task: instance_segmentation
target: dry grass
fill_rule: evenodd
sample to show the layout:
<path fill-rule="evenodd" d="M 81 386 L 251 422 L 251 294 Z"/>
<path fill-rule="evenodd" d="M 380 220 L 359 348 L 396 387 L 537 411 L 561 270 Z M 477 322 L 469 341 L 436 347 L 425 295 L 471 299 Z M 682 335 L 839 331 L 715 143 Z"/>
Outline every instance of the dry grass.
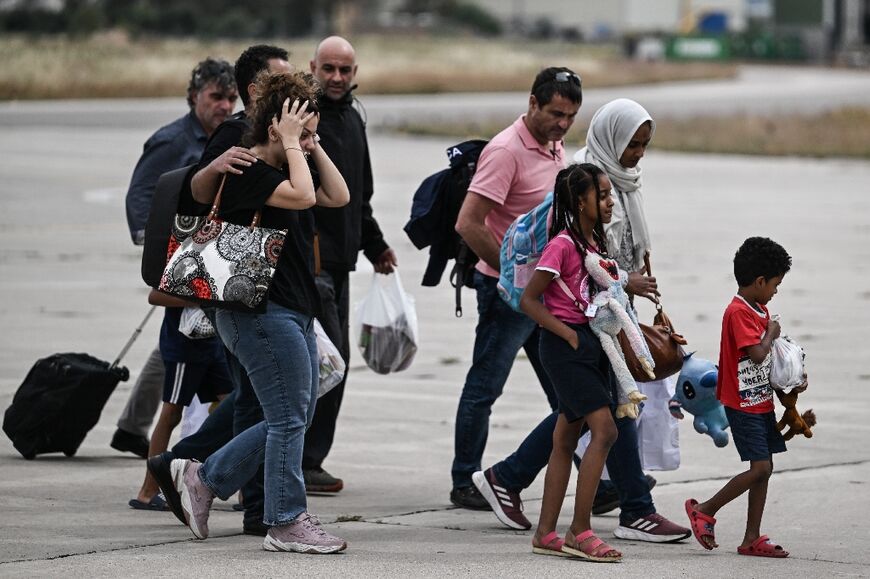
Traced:
<path fill-rule="evenodd" d="M 658 149 L 685 152 L 785 156 L 870 158 L 870 107 L 847 107 L 816 115 L 798 115 L 764 116 L 743 114 L 728 116 L 706 116 L 681 119 L 656 118 L 656 135 L 651 146 Z M 481 123 L 469 123 L 405 124 L 397 126 L 396 130 L 411 134 L 435 136 L 454 136 L 458 138 L 490 138 L 513 121 L 512 117 L 498 120 L 491 119 Z M 579 123 L 572 128 L 569 139 L 580 136 L 575 144 L 582 147 L 588 126 Z"/>
<path fill-rule="evenodd" d="M 847 107 L 816 115 L 808 116 L 790 115 L 786 116 L 764 117 L 753 115 L 738 115 L 720 118 L 705 117 L 677 120 L 658 121 L 654 145 L 663 149 L 681 151 L 760 155 L 781 155 L 815 157 L 843 157 L 870 158 L 870 107 Z"/>
<path fill-rule="evenodd" d="M 564 65 L 580 71 L 587 86 L 606 86 L 690 79 L 732 77 L 736 67 L 729 65 L 659 63 L 653 64 L 622 61 L 611 47 L 594 47 L 563 43 L 380 35 L 354 39 L 360 64 L 358 79 L 361 93 L 416 93 L 527 90 L 531 77 L 544 66 Z M 123 33 L 111 32 L 80 40 L 52 37 L 36 38 L 8 35 L 0 39 L 0 99 L 144 97 L 175 96 L 183 94 L 193 65 L 206 56 L 220 57 L 231 61 L 252 42 L 268 42 L 289 48 L 293 64 L 306 69 L 317 42 L 313 39 L 292 41 L 261 39 L 255 41 L 131 40 Z"/>

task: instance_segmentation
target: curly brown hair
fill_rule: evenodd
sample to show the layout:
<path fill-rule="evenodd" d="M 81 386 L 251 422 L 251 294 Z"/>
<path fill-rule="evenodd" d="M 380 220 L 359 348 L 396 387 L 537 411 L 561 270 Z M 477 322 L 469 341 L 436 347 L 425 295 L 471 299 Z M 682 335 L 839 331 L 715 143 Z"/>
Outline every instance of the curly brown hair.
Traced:
<path fill-rule="evenodd" d="M 257 98 L 248 108 L 246 112 L 250 127 L 243 137 L 243 144 L 248 147 L 258 144 L 265 143 L 268 139 L 268 129 L 271 125 L 273 117 L 280 120 L 285 99 L 289 98 L 291 105 L 296 98 L 301 102 L 308 101 L 307 111 L 319 114 L 317 99 L 320 94 L 320 87 L 313 75 L 300 71 L 272 73 L 263 70 L 255 79 Z"/>

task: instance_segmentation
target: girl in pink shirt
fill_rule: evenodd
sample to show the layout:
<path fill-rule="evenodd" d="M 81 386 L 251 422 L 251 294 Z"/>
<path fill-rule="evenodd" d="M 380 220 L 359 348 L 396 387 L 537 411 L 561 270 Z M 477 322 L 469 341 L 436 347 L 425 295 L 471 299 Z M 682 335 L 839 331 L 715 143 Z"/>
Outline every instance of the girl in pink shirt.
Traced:
<path fill-rule="evenodd" d="M 611 562 L 620 560 L 622 555 L 595 535 L 591 528 L 591 510 L 597 486 L 610 448 L 617 438 L 617 429 L 611 413 L 616 403 L 616 380 L 600 342 L 588 326 L 591 282 L 583 264 L 583 257 L 587 251 L 607 254 L 603 224 L 611 220 L 614 203 L 608 176 L 594 164 L 572 165 L 558 173 L 554 189 L 553 220 L 549 232 L 549 241 L 521 298 L 521 309 L 544 328 L 540 343 L 540 359 L 553 383 L 559 402 L 559 414 L 553 437 L 554 442 L 547 469 L 540 517 L 533 541 L 533 552 L 538 554 L 581 557 L 589 560 Z M 562 540 L 555 529 L 571 473 L 572 457 L 583 427 L 591 430 L 591 440 L 580 466 L 575 497 L 574 516 L 568 533 Z"/>

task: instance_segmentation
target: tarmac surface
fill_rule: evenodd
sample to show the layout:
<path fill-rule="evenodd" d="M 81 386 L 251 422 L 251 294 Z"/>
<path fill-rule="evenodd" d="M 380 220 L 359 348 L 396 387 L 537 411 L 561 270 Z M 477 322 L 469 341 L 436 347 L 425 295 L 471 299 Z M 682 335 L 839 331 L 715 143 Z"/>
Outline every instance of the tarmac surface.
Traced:
<path fill-rule="evenodd" d="M 700 357 L 716 360 L 721 314 L 735 289 L 731 271 L 732 254 L 746 236 L 763 234 L 782 242 L 795 261 L 771 306 L 788 333 L 806 348 L 810 385 L 798 407 L 815 409 L 819 419 L 813 439 L 796 438 L 776 461 L 762 530 L 792 552 L 786 561 L 737 556 L 745 519 L 745 497 L 719 512 L 718 550 L 706 552 L 692 539 L 671 546 L 613 540 L 626 557 L 617 565 L 597 565 L 530 554 L 531 533 L 504 529 L 490 513 L 457 509 L 448 502 L 456 405 L 470 358 L 476 317 L 473 293 L 464 290 L 465 317 L 453 316 L 453 293 L 444 280 L 438 288 L 419 287 L 427 253 L 415 250 L 401 230 L 409 213 L 412 194 L 423 177 L 446 165 L 444 150 L 453 140 L 408 138 L 376 133 L 371 139 L 376 186 L 375 214 L 398 255 L 403 285 L 416 298 L 421 337 L 418 355 L 408 371 L 383 377 L 365 368 L 356 349 L 335 444 L 325 466 L 347 484 L 338 496 L 310 496 L 308 508 L 350 544 L 345 554 L 321 557 L 264 552 L 259 538 L 241 535 L 241 517 L 228 502 L 217 502 L 210 521 L 212 537 L 199 542 L 168 513 L 139 512 L 126 507 L 144 476 L 144 462 L 107 446 L 136 375 L 157 339 L 159 317 L 151 321 L 124 361 L 134 376 L 120 385 L 74 458 L 48 454 L 25 462 L 3 435 L 0 442 L 0 576 L 280 576 L 310 574 L 353 577 L 482 576 L 542 577 L 567 574 L 672 577 L 853 577 L 870 575 L 867 522 L 870 518 L 870 427 L 865 419 L 870 404 L 870 349 L 862 336 L 870 324 L 870 162 L 856 161 L 677 155 L 650 150 L 644 162 L 646 201 L 653 241 L 653 264 L 669 315 Z M 165 101 L 111 101 L 104 110 L 93 102 L 9 103 L 0 106 L 0 302 L 0 409 L 5 409 L 34 360 L 56 352 L 81 350 L 112 361 L 147 310 L 146 290 L 139 276 L 140 250 L 129 243 L 122 198 L 143 142 L 157 126 L 185 112 L 181 97 L 170 110 Z M 653 472 L 659 482 L 652 494 L 660 513 L 685 525 L 684 499 L 705 499 L 742 468 L 732 443 L 722 450 L 694 431 L 688 418 L 680 424 L 682 464 L 677 471 Z M 493 412 L 484 466 L 505 457 L 547 412 L 547 404 L 528 363 L 520 357 Z M 364 259 L 352 279 L 352 304 L 365 295 L 372 273 Z M 540 506 L 543 477 L 523 493 L 527 516 L 535 523 Z M 607 541 L 618 522 L 615 512 L 592 519 L 596 530 Z M 559 532 L 568 528 L 572 497 L 564 507 Z M 159 123 L 143 126 L 142 108 L 159 117 Z M 653 309 L 643 304 L 640 318 L 651 319 Z M 590 117 L 595 106 L 583 106 L 581 117 Z M 68 112 L 92 108 L 94 116 Z M 23 115 L 43 122 L 18 122 Z"/>

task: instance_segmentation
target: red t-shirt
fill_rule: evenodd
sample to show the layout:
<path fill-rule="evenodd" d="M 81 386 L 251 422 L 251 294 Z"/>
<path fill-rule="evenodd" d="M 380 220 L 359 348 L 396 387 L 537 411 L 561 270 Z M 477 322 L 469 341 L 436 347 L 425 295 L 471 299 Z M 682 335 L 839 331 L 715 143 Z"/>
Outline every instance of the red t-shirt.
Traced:
<path fill-rule="evenodd" d="M 720 345 L 719 368 L 717 386 L 717 398 L 724 406 L 750 413 L 766 413 L 774 410 L 773 393 L 770 383 L 771 354 L 768 354 L 763 363 L 757 364 L 753 362 L 746 351 L 747 347 L 759 344 L 767 328 L 769 314 L 765 306 L 758 304 L 760 312 L 747 303 L 742 297 L 736 295 L 724 312 Z"/>

